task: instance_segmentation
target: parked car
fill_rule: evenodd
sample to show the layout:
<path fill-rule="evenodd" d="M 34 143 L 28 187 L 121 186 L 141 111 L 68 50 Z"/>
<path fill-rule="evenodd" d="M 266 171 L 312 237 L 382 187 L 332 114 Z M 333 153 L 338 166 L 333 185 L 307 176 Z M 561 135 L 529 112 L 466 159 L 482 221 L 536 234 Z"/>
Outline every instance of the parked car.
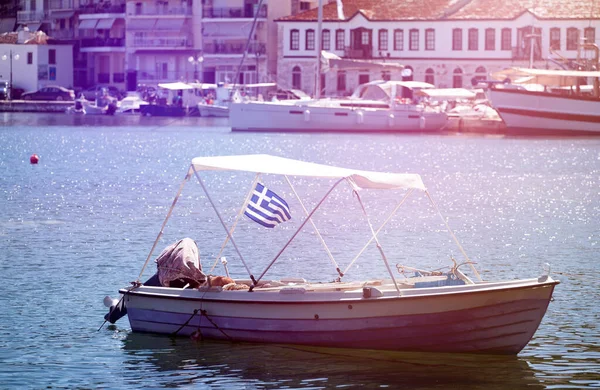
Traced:
<path fill-rule="evenodd" d="M 98 97 L 102 95 L 105 90 L 107 90 L 109 95 L 116 98 L 120 101 L 125 95 L 114 86 L 97 85 L 92 87 L 91 87 L 81 91 L 80 96 L 82 95 L 87 100 L 93 101 Z"/>
<path fill-rule="evenodd" d="M 32 100 L 55 101 L 73 101 L 75 97 L 74 91 L 60 86 L 46 86 L 34 92 L 26 92 L 21 95 L 21 100 Z"/>

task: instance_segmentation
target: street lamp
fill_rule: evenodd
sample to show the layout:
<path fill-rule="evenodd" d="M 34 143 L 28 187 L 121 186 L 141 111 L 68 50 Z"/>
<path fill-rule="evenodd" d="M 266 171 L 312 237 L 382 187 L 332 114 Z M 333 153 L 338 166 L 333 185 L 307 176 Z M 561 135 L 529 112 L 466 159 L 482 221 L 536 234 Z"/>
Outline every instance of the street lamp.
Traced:
<path fill-rule="evenodd" d="M 12 71 L 13 60 L 19 60 L 19 54 L 14 54 L 13 56 L 13 52 L 10 48 L 9 53 L 9 55 L 5 54 L 2 56 L 2 60 L 5 61 L 9 60 L 10 61 L 9 68 L 9 85 L 8 96 L 9 100 L 12 100 L 13 78 L 13 69 Z"/>
<path fill-rule="evenodd" d="M 196 56 L 191 56 L 187 59 L 189 63 L 194 65 L 194 80 L 197 81 L 198 79 L 198 65 L 202 63 L 204 60 L 203 56 L 200 54 L 199 54 L 195 57 Z"/>

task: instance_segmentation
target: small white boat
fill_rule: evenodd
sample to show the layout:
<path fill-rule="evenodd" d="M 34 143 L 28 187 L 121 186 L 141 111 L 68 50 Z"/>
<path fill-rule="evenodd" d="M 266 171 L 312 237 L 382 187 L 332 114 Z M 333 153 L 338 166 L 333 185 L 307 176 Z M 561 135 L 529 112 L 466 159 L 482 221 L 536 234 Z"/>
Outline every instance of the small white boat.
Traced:
<path fill-rule="evenodd" d="M 447 115 L 438 108 L 419 103 L 403 95 L 403 91 L 434 87 L 430 84 L 407 81 L 373 81 L 359 86 L 349 98 L 330 98 L 306 100 L 270 101 L 250 101 L 230 104 L 230 119 L 232 131 L 278 131 L 301 132 L 433 132 L 441 130 L 446 124 Z"/>
<path fill-rule="evenodd" d="M 117 301 L 107 297 L 104 303 L 112 308 L 105 318 L 112 323 L 126 313 L 133 332 L 146 332 L 222 340 L 381 350 L 503 354 L 517 354 L 531 340 L 545 313 L 557 283 L 547 272 L 538 278 L 489 282 L 484 282 L 433 201 L 419 175 L 365 171 L 311 163 L 266 155 L 194 157 L 136 282 L 131 287 L 120 289 L 121 299 Z M 178 245 L 168 247 L 158 259 L 158 274 L 143 284 L 140 279 L 172 213 L 184 187 L 191 178 L 197 179 L 223 228 L 224 241 L 219 252 L 218 246 L 210 250 L 218 260 L 228 242 L 233 247 L 240 263 L 239 272 L 246 270 L 248 275 L 219 286 L 205 282 L 208 277 L 200 270 L 197 246 L 188 252 L 176 252 Z M 392 266 L 379 239 L 388 234 L 388 223 L 412 193 L 419 193 L 429 200 L 465 259 L 462 264 L 455 263 L 444 272 L 429 272 L 401 265 Z M 326 245 L 332 234 L 322 235 L 313 218 L 335 189 L 335 200 L 341 191 L 349 191 L 348 198 L 355 200 L 362 211 L 369 234 L 362 249 L 344 270 Z M 323 267 L 323 281 L 309 282 L 298 276 L 268 280 L 264 277 L 285 251 L 290 250 L 297 235 L 310 224 L 314 230 L 317 247 L 321 244 L 332 265 L 329 272 Z M 252 272 L 261 253 L 253 253 L 254 263 L 244 259 L 233 231 L 244 215 L 249 218 L 247 223 L 273 227 L 294 217 L 296 230 L 287 234 L 285 243 L 272 259 L 260 259 L 264 268 L 259 275 Z M 217 207 L 225 193 L 216 193 L 217 205 L 202 176 L 228 173 L 239 179 L 244 171 L 255 175 L 237 216 L 223 216 Z M 377 249 L 370 254 L 378 254 L 380 267 L 390 277 L 373 279 L 366 273 L 359 281 L 341 281 L 357 269 L 353 266 L 369 246 Z M 303 184 L 320 178 L 332 184 L 320 201 L 313 199 L 314 208 L 307 210 L 292 184 L 291 177 L 298 177 Z M 388 203 L 387 217 L 378 228 L 374 227 L 364 204 L 382 191 L 392 191 L 399 194 Z M 260 182 L 264 175 L 282 175 L 291 188 L 288 194 L 295 194 L 295 209 Z M 189 275 L 188 288 L 173 287 L 164 273 L 174 271 Z M 182 254 L 184 265 L 179 272 L 173 265 L 171 255 Z M 314 251 L 304 248 L 294 269 L 307 262 L 300 257 L 306 255 L 314 257 Z M 273 246 L 272 236 L 267 236 L 265 245 Z M 261 249 L 261 244 L 252 240 L 254 249 Z M 364 270 L 372 270 L 376 263 L 370 263 Z M 382 206 L 377 200 L 373 202 L 372 207 Z M 401 272 L 408 270 L 411 274 L 405 277 Z"/>
<path fill-rule="evenodd" d="M 585 94 L 577 90 L 577 82 L 583 78 L 595 79 L 597 84 L 600 77 L 600 71 L 546 70 L 542 69 L 512 68 L 493 74 L 493 77 L 499 80 L 509 78 L 513 84 L 494 84 L 487 90 L 487 94 L 493 108 L 497 110 L 506 125 L 506 132 L 515 135 L 573 135 L 596 136 L 600 135 L 600 95 L 597 90 L 592 94 Z M 522 85 L 533 84 L 547 87 L 540 90 L 529 90 Z M 571 87 L 570 91 L 562 88 L 566 86 Z"/>
<path fill-rule="evenodd" d="M 89 101 L 82 96 L 74 100 L 74 104 L 66 110 L 66 114 L 81 115 L 81 114 L 88 115 L 113 115 L 117 112 L 118 104 L 117 100 L 108 102 L 110 101 L 101 102 L 101 104 L 98 104 L 98 99 L 94 102 Z"/>

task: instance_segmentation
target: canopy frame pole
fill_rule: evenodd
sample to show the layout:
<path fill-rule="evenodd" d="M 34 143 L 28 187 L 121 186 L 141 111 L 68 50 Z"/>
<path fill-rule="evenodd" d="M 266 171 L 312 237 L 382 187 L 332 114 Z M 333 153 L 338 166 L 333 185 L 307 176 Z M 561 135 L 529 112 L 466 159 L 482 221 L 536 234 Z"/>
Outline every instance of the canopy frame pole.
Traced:
<path fill-rule="evenodd" d="M 199 183 L 202 187 L 217 216 L 229 238 L 236 251 L 248 273 L 251 280 L 254 282 L 254 276 L 251 272 L 245 261 L 245 260 L 233 238 L 229 231 L 229 230 L 211 197 L 207 189 L 198 172 L 192 164 L 192 168 L 194 173 L 197 178 Z"/>
<path fill-rule="evenodd" d="M 190 179 L 191 175 L 191 168 L 187 173 L 179 188 L 177 193 L 173 200 L 172 204 L 170 208 L 158 234 L 148 255 L 144 264 L 136 281 L 139 282 L 147 265 L 148 265 L 150 259 L 160 239 L 164 233 L 164 229 L 167 223 L 171 216 L 175 206 L 181 194 L 186 183 Z"/>
<path fill-rule="evenodd" d="M 229 231 L 229 233 L 225 239 L 220 249 L 220 250 L 215 259 L 215 261 L 211 268 L 209 272 L 213 271 L 218 263 L 221 256 L 223 252 L 225 247 L 229 240 L 229 237 L 232 236 L 239 221 L 243 212 L 244 212 L 256 186 L 256 185 L 260 178 L 260 173 L 257 173 L 253 181 L 249 191 L 245 198 L 244 202 L 237 215 Z"/>
<path fill-rule="evenodd" d="M 399 296 L 402 295 L 397 282 L 390 267 L 386 256 L 374 230 L 358 191 L 358 186 L 354 185 L 354 192 L 362 209 L 364 215 L 368 225 L 371 231 L 377 247 L 380 253 L 393 282 Z"/>
<path fill-rule="evenodd" d="M 256 287 L 257 284 L 263 277 L 270 268 L 276 261 L 293 240 L 302 229 L 308 222 L 314 214 L 320 207 L 330 194 L 345 178 L 342 178 L 337 180 L 315 207 L 313 209 L 308 216 L 302 223 L 296 231 L 287 242 L 265 269 L 255 282 L 253 279 L 253 286 L 251 286 L 249 291 L 252 292 L 254 287 Z"/>
<path fill-rule="evenodd" d="M 399 203 L 390 214 L 387 218 L 378 229 L 375 234 L 378 235 L 382 229 L 383 229 L 396 213 L 401 206 L 403 205 L 406 200 L 412 193 L 415 189 L 410 189 Z M 371 237 L 369 240 L 354 258 L 344 271 L 344 275 L 349 271 L 350 267 L 355 263 L 362 254 L 371 243 L 375 237 Z"/>
<path fill-rule="evenodd" d="M 479 281 L 483 281 L 483 280 L 470 259 L 459 242 L 446 220 L 438 209 L 437 205 L 432 198 L 429 192 L 425 189 L 425 193 L 436 211 L 442 220 L 447 230 L 452 238 L 467 261 L 470 266 L 472 270 L 479 280 Z"/>
<path fill-rule="evenodd" d="M 319 230 L 314 222 L 312 218 L 308 218 L 309 213 L 297 192 L 289 179 L 287 175 L 284 175 L 285 178 L 292 191 L 296 197 L 300 204 L 305 214 L 309 220 L 326 252 L 328 256 L 335 268 L 338 273 L 340 278 L 344 276 L 340 268 L 330 250 L 324 240 Z"/>

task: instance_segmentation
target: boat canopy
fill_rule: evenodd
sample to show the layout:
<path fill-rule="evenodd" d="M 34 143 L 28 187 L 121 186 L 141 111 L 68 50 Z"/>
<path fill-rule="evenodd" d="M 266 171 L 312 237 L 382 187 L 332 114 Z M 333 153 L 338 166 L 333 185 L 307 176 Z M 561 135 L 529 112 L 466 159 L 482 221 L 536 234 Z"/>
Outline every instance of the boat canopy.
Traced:
<path fill-rule="evenodd" d="M 325 72 L 334 68 L 338 70 L 400 70 L 404 69 L 404 66 L 393 62 L 381 62 L 361 60 L 342 58 L 333 53 L 325 51 L 321 52 L 322 71 Z"/>
<path fill-rule="evenodd" d="M 257 173 L 337 179 L 350 179 L 357 187 L 365 189 L 413 189 L 426 190 L 419 174 L 404 174 L 357 170 L 312 163 L 264 154 L 255 155 L 220 156 L 208 157 L 198 157 L 193 159 L 190 174 L 195 170 L 243 171 Z"/>
<path fill-rule="evenodd" d="M 417 91 L 417 95 L 422 95 L 434 99 L 442 100 L 463 99 L 473 99 L 477 96 L 476 92 L 462 88 L 445 88 L 441 89 L 422 89 Z"/>
<path fill-rule="evenodd" d="M 504 70 L 492 73 L 491 78 L 502 81 L 508 78 L 512 83 L 519 84 L 538 84 L 552 86 L 569 86 L 576 85 L 579 78 L 585 78 L 589 77 L 596 78 L 600 78 L 600 71 L 587 71 L 565 70 L 556 70 L 538 69 L 513 67 Z"/>

